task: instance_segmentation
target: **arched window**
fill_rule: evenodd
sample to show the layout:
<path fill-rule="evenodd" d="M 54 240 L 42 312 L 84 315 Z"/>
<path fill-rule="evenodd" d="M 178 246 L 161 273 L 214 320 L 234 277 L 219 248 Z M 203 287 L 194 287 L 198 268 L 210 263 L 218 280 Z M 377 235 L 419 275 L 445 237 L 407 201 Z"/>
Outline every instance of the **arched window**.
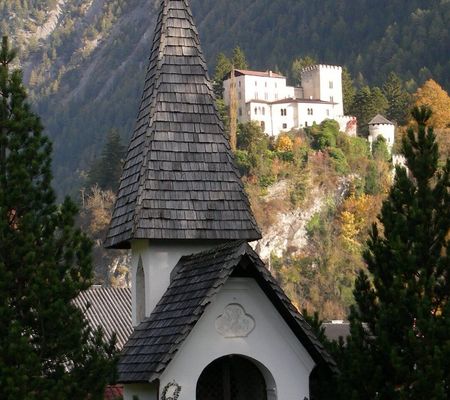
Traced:
<path fill-rule="evenodd" d="M 258 112 L 257 107 L 255 107 L 254 112 L 255 115 L 257 115 L 257 110 Z"/>
<path fill-rule="evenodd" d="M 218 359 L 213 362 L 204 369 L 197 383 L 196 392 L 196 400 L 268 400 L 266 381 L 261 371 L 253 362 L 246 358 L 235 355 L 230 355 Z"/>
<path fill-rule="evenodd" d="M 136 277 L 136 320 L 137 324 L 143 321 L 145 317 L 145 305 L 146 301 L 145 286 L 145 275 L 143 267 L 142 257 L 140 255 L 137 268 Z"/>

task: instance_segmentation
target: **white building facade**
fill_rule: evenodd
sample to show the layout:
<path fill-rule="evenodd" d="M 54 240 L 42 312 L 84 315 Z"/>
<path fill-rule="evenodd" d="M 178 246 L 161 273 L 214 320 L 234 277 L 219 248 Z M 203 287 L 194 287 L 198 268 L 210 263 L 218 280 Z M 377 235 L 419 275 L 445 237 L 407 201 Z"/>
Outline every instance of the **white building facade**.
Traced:
<path fill-rule="evenodd" d="M 339 123 L 341 131 L 345 132 L 352 136 L 356 136 L 356 118 L 344 115 L 343 110 L 342 79 L 342 70 L 341 66 L 316 65 L 304 69 L 301 74 L 302 87 L 287 86 L 286 77 L 269 71 L 265 72 L 245 70 L 235 70 L 234 82 L 238 121 L 242 123 L 253 121 L 257 121 L 265 132 L 271 136 L 276 136 L 281 132 L 310 126 L 315 123 L 319 124 L 326 119 L 334 119 Z M 230 78 L 224 81 L 224 102 L 229 106 L 232 93 L 233 79 Z"/>

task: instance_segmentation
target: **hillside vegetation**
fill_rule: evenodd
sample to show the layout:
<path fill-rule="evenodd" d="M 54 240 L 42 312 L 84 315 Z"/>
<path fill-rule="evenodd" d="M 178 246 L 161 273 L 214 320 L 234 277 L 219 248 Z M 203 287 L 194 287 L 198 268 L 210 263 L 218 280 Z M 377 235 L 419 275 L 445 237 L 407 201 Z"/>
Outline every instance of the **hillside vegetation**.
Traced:
<path fill-rule="evenodd" d="M 116 127 L 124 139 L 130 134 L 141 93 L 158 0 L 0 0 L 0 29 L 2 34 L 10 34 L 21 48 L 22 66 L 35 103 L 55 147 L 54 165 L 56 186 L 60 194 L 74 192 L 82 182 L 85 173 L 105 142 L 107 132 Z M 380 0 L 375 3 L 370 0 L 325 0 L 319 1 L 290 0 L 190 0 L 209 67 L 214 68 L 218 52 L 230 53 L 237 44 L 242 47 L 254 68 L 279 70 L 295 80 L 291 65 L 296 58 L 310 55 L 319 62 L 345 65 L 358 86 L 381 86 L 390 72 L 396 72 L 411 93 L 428 78 L 433 78 L 447 90 L 450 86 L 450 41 L 448 27 L 450 23 L 450 2 L 443 0 Z"/>

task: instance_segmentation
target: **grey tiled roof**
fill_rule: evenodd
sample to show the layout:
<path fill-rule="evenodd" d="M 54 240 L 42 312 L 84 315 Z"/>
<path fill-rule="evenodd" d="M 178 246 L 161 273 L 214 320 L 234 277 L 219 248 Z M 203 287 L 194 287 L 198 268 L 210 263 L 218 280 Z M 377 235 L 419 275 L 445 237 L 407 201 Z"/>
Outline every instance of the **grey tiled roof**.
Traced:
<path fill-rule="evenodd" d="M 224 133 L 215 105 L 211 82 L 208 77 L 206 64 L 200 48 L 198 35 L 187 0 L 162 0 L 154 37 L 144 90 L 134 132 L 129 147 L 114 211 L 105 246 L 111 248 L 127 248 L 131 239 L 185 239 L 256 240 L 261 236 L 242 185 L 227 138 Z"/>
<path fill-rule="evenodd" d="M 81 293 L 74 300 L 74 304 L 83 311 L 86 318 L 92 328 L 102 327 L 106 337 L 111 338 L 112 334 L 116 332 L 117 342 L 116 346 L 119 350 L 123 347 L 133 330 L 132 326 L 131 303 L 131 293 L 130 289 L 93 287 Z"/>
<path fill-rule="evenodd" d="M 378 114 L 369 122 L 369 125 L 382 124 L 394 125 L 393 123 L 384 117 L 382 115 Z"/>
<path fill-rule="evenodd" d="M 248 244 L 242 241 L 236 241 L 219 246 L 212 250 L 188 256 L 182 257 L 173 272 L 170 285 L 151 315 L 134 330 L 123 350 L 118 366 L 119 382 L 124 383 L 150 382 L 158 378 L 165 369 L 206 309 L 231 275 L 253 277 L 294 333 L 305 347 L 316 363 L 328 365 L 331 369 L 335 369 L 335 364 L 313 333 L 310 327 L 289 300 L 256 254 Z"/>

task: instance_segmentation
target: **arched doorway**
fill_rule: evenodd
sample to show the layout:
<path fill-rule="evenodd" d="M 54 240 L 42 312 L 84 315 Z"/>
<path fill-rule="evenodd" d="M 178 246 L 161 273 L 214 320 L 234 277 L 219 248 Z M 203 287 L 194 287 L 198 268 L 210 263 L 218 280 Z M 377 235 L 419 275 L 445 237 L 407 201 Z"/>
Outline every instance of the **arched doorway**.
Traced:
<path fill-rule="evenodd" d="M 231 355 L 217 359 L 206 367 L 202 373 L 197 383 L 196 394 L 196 400 L 268 400 L 266 382 L 264 376 L 256 365 L 248 359 L 237 355 Z"/>

